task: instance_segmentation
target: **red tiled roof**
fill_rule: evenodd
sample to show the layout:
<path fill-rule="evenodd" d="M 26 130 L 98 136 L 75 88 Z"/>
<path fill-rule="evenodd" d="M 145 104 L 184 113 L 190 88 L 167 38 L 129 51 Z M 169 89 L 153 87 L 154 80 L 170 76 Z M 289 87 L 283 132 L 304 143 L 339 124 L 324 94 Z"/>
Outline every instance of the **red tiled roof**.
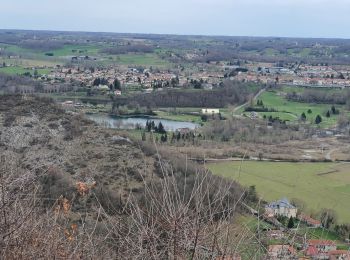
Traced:
<path fill-rule="evenodd" d="M 350 257 L 350 251 L 346 250 L 335 250 L 331 251 L 327 254 L 332 255 L 345 255 Z"/>
<path fill-rule="evenodd" d="M 300 214 L 299 219 L 302 221 L 306 222 L 311 225 L 321 225 L 321 221 L 314 219 L 309 216 L 304 214 Z"/>
<path fill-rule="evenodd" d="M 313 246 L 309 246 L 306 251 L 306 255 L 309 256 L 314 256 L 319 254 L 317 253 L 319 253 L 317 248 Z"/>
<path fill-rule="evenodd" d="M 308 242 L 310 246 L 321 245 L 325 245 L 334 246 L 336 245 L 334 241 L 330 240 L 309 240 Z"/>

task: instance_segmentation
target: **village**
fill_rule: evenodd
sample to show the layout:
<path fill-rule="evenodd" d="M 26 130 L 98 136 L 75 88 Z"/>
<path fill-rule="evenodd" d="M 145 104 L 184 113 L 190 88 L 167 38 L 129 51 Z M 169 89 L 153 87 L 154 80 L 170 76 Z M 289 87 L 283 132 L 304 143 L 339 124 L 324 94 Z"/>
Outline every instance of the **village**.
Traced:
<path fill-rule="evenodd" d="M 291 203 L 287 198 L 265 204 L 264 213 L 260 216 L 257 211 L 245 205 L 249 211 L 260 219 L 260 225 L 264 227 L 259 235 L 266 238 L 267 244 L 267 254 L 266 259 L 298 259 L 302 260 L 307 259 L 315 259 L 346 260 L 350 259 L 350 242 L 348 238 L 339 246 L 339 242 L 328 238 L 319 238 L 311 235 L 314 230 L 322 230 L 322 234 L 326 237 L 327 230 L 322 222 L 328 222 L 325 219 L 322 221 L 313 218 L 309 215 L 304 213 Z M 237 255 L 235 259 L 241 259 Z"/>
<path fill-rule="evenodd" d="M 237 63 L 216 62 L 202 63 L 195 63 L 191 70 L 185 69 L 179 65 L 172 68 L 154 68 L 150 67 L 114 65 L 105 67 L 87 67 L 82 64 L 76 63 L 71 63 L 74 65 L 50 67 L 45 66 L 37 67 L 28 67 L 28 70 L 36 71 L 41 70 L 48 70 L 49 74 L 41 74 L 35 77 L 45 85 L 44 90 L 47 92 L 65 92 L 68 90 L 63 87 L 57 88 L 52 87 L 64 83 L 74 84 L 85 89 L 94 89 L 99 94 L 108 92 L 116 79 L 118 79 L 123 90 L 150 92 L 156 89 L 160 90 L 164 88 L 190 88 L 210 90 L 222 86 L 222 82 L 226 79 L 229 79 L 241 82 L 250 82 L 268 85 L 282 85 L 312 87 L 324 87 L 345 88 L 350 86 L 350 66 L 321 64 L 314 65 L 308 64 L 280 64 L 255 62 L 247 61 L 244 63 L 237 61 Z M 123 95 L 120 87 L 114 95 Z M 102 81 L 95 81 L 99 79 Z"/>

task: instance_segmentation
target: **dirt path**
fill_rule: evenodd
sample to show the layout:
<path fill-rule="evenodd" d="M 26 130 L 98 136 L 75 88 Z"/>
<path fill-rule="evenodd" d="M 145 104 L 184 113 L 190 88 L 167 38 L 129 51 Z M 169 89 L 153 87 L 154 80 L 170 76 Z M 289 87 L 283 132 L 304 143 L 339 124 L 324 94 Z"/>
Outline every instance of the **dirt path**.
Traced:
<path fill-rule="evenodd" d="M 337 150 L 338 149 L 333 149 L 329 151 L 328 151 L 325 157 L 325 159 L 329 160 L 333 160 L 331 155 L 333 155 L 331 154 Z"/>

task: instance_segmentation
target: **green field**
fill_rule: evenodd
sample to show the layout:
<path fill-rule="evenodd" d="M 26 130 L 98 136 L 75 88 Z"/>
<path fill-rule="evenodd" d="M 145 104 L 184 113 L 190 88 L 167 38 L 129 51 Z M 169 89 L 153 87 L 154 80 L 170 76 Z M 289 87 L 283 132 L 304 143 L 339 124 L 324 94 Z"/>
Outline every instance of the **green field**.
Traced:
<path fill-rule="evenodd" d="M 137 54 L 133 54 L 129 54 L 115 55 L 110 57 L 113 57 L 113 61 L 117 64 L 129 65 L 150 66 L 170 66 L 171 64 L 166 60 L 161 59 L 156 53 Z"/>
<path fill-rule="evenodd" d="M 264 200 L 270 201 L 280 199 L 284 197 L 291 199 L 296 198 L 305 202 L 309 212 L 316 212 L 323 208 L 331 208 L 336 210 L 340 222 L 350 223 L 350 209 L 349 205 L 350 197 L 350 164 L 324 163 L 298 163 L 276 162 L 258 162 L 248 161 L 246 162 L 231 162 L 208 164 L 207 166 L 214 174 L 233 179 L 245 186 L 255 185 L 258 193 Z"/>
<path fill-rule="evenodd" d="M 305 120 L 311 124 L 314 124 L 316 116 L 319 115 L 322 117 L 322 122 L 319 126 L 324 128 L 331 127 L 337 124 L 338 119 L 339 115 L 333 115 L 329 118 L 326 117 L 326 112 L 331 109 L 332 104 L 323 104 L 305 103 L 289 101 L 285 98 L 285 94 L 288 93 L 295 92 L 299 93 L 306 90 L 305 88 L 295 87 L 285 87 L 280 90 L 267 91 L 261 94 L 258 99 L 263 101 L 264 107 L 275 110 L 279 112 L 259 112 L 258 115 L 262 118 L 265 114 L 268 118 L 270 115 L 278 117 L 283 120 L 294 121 L 298 121 L 302 113 L 305 113 L 307 120 Z M 337 105 L 334 106 L 342 112 L 350 113 L 346 111 L 344 105 Z M 340 90 L 328 89 L 321 89 L 318 91 L 323 91 L 334 92 Z M 237 111 L 239 113 L 243 113 L 244 109 L 243 107 L 241 110 Z M 307 113 L 310 108 L 313 113 Z"/>
<path fill-rule="evenodd" d="M 34 70 L 30 69 L 28 69 L 18 66 L 14 66 L 16 67 L 4 67 L 0 68 L 0 72 L 3 73 L 13 75 L 20 75 L 25 73 L 28 72 L 32 74 L 34 73 Z M 37 69 L 38 74 L 41 75 L 46 75 L 51 71 L 48 69 Z"/>
<path fill-rule="evenodd" d="M 163 111 L 155 111 L 158 117 L 165 119 L 167 119 L 177 121 L 181 121 L 198 123 L 198 124 L 202 123 L 202 121 L 199 115 L 184 114 L 180 113 L 175 113 Z"/>

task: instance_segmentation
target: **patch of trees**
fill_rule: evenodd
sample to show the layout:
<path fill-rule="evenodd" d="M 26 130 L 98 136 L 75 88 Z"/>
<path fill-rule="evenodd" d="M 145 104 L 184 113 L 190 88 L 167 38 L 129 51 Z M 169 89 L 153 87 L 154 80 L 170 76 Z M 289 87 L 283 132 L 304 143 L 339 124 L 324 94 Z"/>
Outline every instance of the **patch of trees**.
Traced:
<path fill-rule="evenodd" d="M 113 55 L 117 55 L 131 53 L 153 53 L 154 51 L 154 47 L 149 45 L 141 44 L 132 44 L 128 45 L 124 45 L 113 47 L 103 49 L 102 52 L 108 54 Z"/>
<path fill-rule="evenodd" d="M 166 131 L 162 123 L 163 122 L 159 122 L 157 126 L 153 120 L 147 120 L 146 123 L 145 130 L 149 132 L 154 131 L 155 133 L 166 134 Z"/>
<path fill-rule="evenodd" d="M 109 83 L 107 79 L 103 78 L 95 78 L 93 82 L 93 86 L 105 85 L 109 85 L 107 84 Z"/>
<path fill-rule="evenodd" d="M 227 106 L 225 105 L 240 104 L 246 102 L 253 93 L 254 92 L 250 86 L 251 85 L 226 80 L 222 87 L 213 90 L 203 91 L 192 91 L 168 89 L 162 91 L 158 91 L 147 94 L 140 94 L 128 97 L 114 97 L 114 106 L 125 105 L 129 104 L 132 102 L 139 104 L 140 106 L 153 107 L 201 107 L 203 108 L 208 107 L 219 108 Z"/>
<path fill-rule="evenodd" d="M 202 129 L 203 138 L 211 140 L 227 141 L 231 140 L 239 143 L 244 142 L 268 144 L 274 144 L 289 140 L 303 140 L 312 136 L 315 131 L 311 128 L 306 128 L 305 131 L 299 131 L 299 126 L 293 125 L 287 125 L 279 120 L 275 120 L 270 124 L 272 128 L 267 126 L 266 122 L 254 120 L 246 119 L 229 118 L 229 119 L 223 121 L 215 120 L 205 125 Z"/>
<path fill-rule="evenodd" d="M 247 112 L 277 112 L 274 108 L 260 107 L 252 107 L 248 106 L 250 107 L 246 107 L 244 111 Z"/>
<path fill-rule="evenodd" d="M 50 40 L 24 40 L 26 41 L 22 41 L 19 45 L 20 47 L 34 50 L 43 51 L 48 51 L 63 48 L 66 42 L 62 41 Z M 49 55 L 47 56 L 52 56 L 50 55 Z"/>
<path fill-rule="evenodd" d="M 292 92 L 294 93 L 288 93 L 286 96 L 287 99 L 291 101 L 310 103 L 332 104 L 337 104 L 342 105 L 346 104 L 350 97 L 350 91 L 330 91 L 316 90 L 309 89 L 301 93 Z"/>
<path fill-rule="evenodd" d="M 4 91 L 6 93 L 31 93 L 40 92 L 44 89 L 43 88 L 42 84 L 37 81 L 35 81 L 28 77 L 23 76 L 11 75 L 0 73 L 0 90 Z"/>
<path fill-rule="evenodd" d="M 276 122 L 282 125 L 282 124 L 285 125 L 287 121 L 288 120 L 283 120 L 278 117 L 274 117 L 271 115 L 267 117 L 266 115 L 262 115 L 264 116 L 262 117 L 270 123 L 276 123 Z"/>

